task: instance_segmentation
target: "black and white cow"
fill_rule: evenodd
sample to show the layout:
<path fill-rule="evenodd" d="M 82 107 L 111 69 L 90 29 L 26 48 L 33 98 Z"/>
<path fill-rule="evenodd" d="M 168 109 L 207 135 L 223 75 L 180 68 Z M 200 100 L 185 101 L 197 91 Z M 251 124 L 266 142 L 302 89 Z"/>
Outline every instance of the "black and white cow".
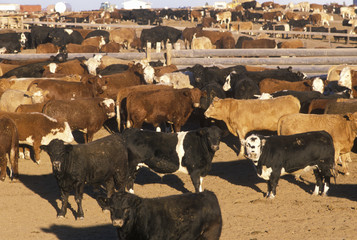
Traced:
<path fill-rule="evenodd" d="M 114 193 L 114 187 L 120 192 L 124 192 L 127 181 L 128 167 L 128 159 L 127 150 L 123 139 L 119 134 L 115 134 L 100 139 L 87 144 L 71 145 L 72 144 L 64 145 L 64 141 L 56 139 L 52 141 L 48 144 L 40 147 L 49 154 L 51 160 L 54 174 L 61 192 L 62 207 L 57 217 L 65 217 L 67 209 L 69 193 L 73 190 L 75 191 L 75 200 L 78 206 L 77 218 L 84 219 L 84 214 L 82 204 L 84 185 L 88 183 L 98 188 L 101 184 L 105 184 L 108 198 Z"/>
<path fill-rule="evenodd" d="M 211 168 L 211 164 L 215 153 L 219 148 L 220 138 L 222 134 L 222 130 L 215 126 L 207 128 L 202 128 L 197 130 L 184 132 L 172 133 L 168 133 L 148 131 L 131 128 L 124 130 L 123 135 L 128 147 L 129 173 L 132 178 L 128 186 L 132 193 L 136 173 L 139 167 L 146 166 L 158 173 L 163 174 L 170 174 L 179 171 L 189 174 L 193 183 L 196 192 L 202 192 L 202 179 L 207 175 Z"/>
<path fill-rule="evenodd" d="M 25 34 L 26 33 L 2 33 L 4 34 L 0 34 L 0 48 L 5 48 L 6 53 L 17 53 L 21 51 L 21 48 L 25 48 L 26 44 L 28 40 Z"/>
<path fill-rule="evenodd" d="M 130 193 L 116 193 L 110 198 L 106 198 L 98 197 L 98 203 L 104 209 L 109 209 L 111 213 L 111 218 L 113 226 L 117 228 L 118 238 L 123 240 L 168 239 L 172 240 L 181 239 L 201 239 L 218 240 L 220 236 L 222 227 L 222 218 L 219 203 L 216 196 L 213 192 L 205 190 L 203 193 L 188 193 L 157 198 L 142 198 Z"/>
<path fill-rule="evenodd" d="M 325 131 L 317 131 L 315 132 L 308 132 L 299 134 L 282 136 L 269 136 L 269 137 L 253 134 L 246 138 L 244 144 L 246 157 L 252 161 L 256 167 L 258 176 L 268 181 L 268 188 L 267 197 L 273 199 L 276 194 L 276 189 L 280 176 L 287 174 L 295 173 L 300 170 L 306 171 L 312 168 L 316 179 L 316 186 L 313 195 L 318 195 L 321 191 L 323 196 L 327 195 L 330 183 L 330 177 L 334 176 L 334 156 L 335 152 L 332 137 Z"/>

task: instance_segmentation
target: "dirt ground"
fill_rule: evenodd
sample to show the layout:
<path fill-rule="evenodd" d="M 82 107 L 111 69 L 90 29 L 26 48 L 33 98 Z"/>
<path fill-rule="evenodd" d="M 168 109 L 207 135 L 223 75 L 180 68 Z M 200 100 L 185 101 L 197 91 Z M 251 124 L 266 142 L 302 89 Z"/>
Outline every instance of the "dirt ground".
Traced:
<path fill-rule="evenodd" d="M 297 182 L 293 176 L 285 176 L 280 179 L 276 197 L 273 201 L 264 198 L 267 188 L 267 182 L 257 177 L 252 163 L 248 160 L 237 157 L 236 150 L 237 138 L 230 135 L 223 139 L 213 161 L 212 169 L 208 176 L 204 178 L 203 187 L 214 192 L 218 197 L 222 213 L 223 221 L 222 240 L 243 239 L 356 239 L 357 226 L 357 187 L 356 182 L 357 162 L 350 163 L 350 176 L 339 175 L 336 180 L 336 184 L 332 184 L 329 197 L 311 196 L 314 186 L 314 178 L 311 172 L 306 174 L 303 182 Z M 42 151 L 40 166 L 30 160 L 19 160 L 20 180 L 12 183 L 7 176 L 5 182 L 0 182 L 0 220 L 1 232 L 0 239 L 48 239 L 74 240 L 79 239 L 102 240 L 116 239 L 116 232 L 110 221 L 110 214 L 102 211 L 95 199 L 91 187 L 86 187 L 83 202 L 85 216 L 84 220 L 76 220 L 74 211 L 78 208 L 72 194 L 69 199 L 71 207 L 68 211 L 65 219 L 57 219 L 56 215 L 61 204 L 59 199 L 60 195 L 52 169 L 48 155 Z M 188 191 L 194 191 L 190 178 L 185 174 L 167 175 L 162 178 L 149 170 L 143 169 L 139 173 L 134 188 L 136 194 L 142 197 L 155 197 L 179 194 Z M 110 133 L 103 129 L 95 135 L 96 140 Z"/>
<path fill-rule="evenodd" d="M 276 197 L 273 201 L 264 198 L 267 188 L 267 183 L 256 175 L 253 164 L 248 160 L 237 156 L 236 149 L 237 138 L 230 135 L 223 139 L 213 161 L 212 169 L 208 176 L 204 178 L 203 187 L 214 192 L 219 199 L 223 220 L 222 240 L 251 239 L 356 239 L 357 227 L 357 183 L 356 179 L 357 169 L 357 155 L 353 155 L 353 162 L 349 165 L 351 174 L 347 176 L 339 175 L 331 187 L 329 197 L 311 196 L 315 181 L 312 173 L 305 174 L 303 182 L 297 182 L 293 176 L 285 176 L 280 179 Z M 13 182 L 7 177 L 5 182 L 0 182 L 0 239 L 9 240 L 27 239 L 66 240 L 86 239 L 91 240 L 108 240 L 117 238 L 115 230 L 110 221 L 110 214 L 102 211 L 95 199 L 91 187 L 86 187 L 83 202 L 85 220 L 76 220 L 74 211 L 78 209 L 72 194 L 69 199 L 71 207 L 68 211 L 65 219 L 57 219 L 56 214 L 61 205 L 59 190 L 54 177 L 48 155 L 42 151 L 40 166 L 29 160 L 19 159 L 19 168 L 20 174 L 19 181 Z M 142 169 L 138 175 L 135 186 L 135 193 L 142 197 L 156 197 L 195 191 L 189 176 L 181 173 L 166 176 L 162 178 L 146 169 Z M 315 41 L 309 40 L 307 47 L 329 47 L 328 42 Z M 103 129 L 94 136 L 96 140 L 110 133 Z"/>

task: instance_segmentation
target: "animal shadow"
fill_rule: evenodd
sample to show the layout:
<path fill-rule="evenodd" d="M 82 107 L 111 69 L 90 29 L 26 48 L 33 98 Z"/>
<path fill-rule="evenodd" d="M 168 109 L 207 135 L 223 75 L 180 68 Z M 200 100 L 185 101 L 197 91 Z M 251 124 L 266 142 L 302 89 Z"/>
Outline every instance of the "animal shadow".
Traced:
<path fill-rule="evenodd" d="M 173 174 L 168 174 L 161 177 L 154 172 L 149 169 L 145 167 L 142 167 L 139 171 L 135 180 L 135 183 L 140 185 L 151 184 L 159 183 L 161 184 L 165 184 L 183 193 L 189 192 L 189 190 L 188 189 L 184 187 L 184 182 L 177 176 Z"/>
<path fill-rule="evenodd" d="M 50 233 L 54 234 L 59 240 L 80 240 L 84 239 L 89 240 L 112 240 L 117 239 L 117 235 L 115 227 L 110 224 L 96 226 L 88 227 L 74 227 L 70 226 L 53 224 L 48 228 L 41 228 L 42 232 Z"/>

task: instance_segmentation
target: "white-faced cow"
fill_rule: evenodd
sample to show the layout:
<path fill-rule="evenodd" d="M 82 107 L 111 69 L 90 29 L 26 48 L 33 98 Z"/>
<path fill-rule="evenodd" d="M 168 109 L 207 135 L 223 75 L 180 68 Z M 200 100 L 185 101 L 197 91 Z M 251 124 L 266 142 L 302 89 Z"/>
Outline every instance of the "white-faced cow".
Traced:
<path fill-rule="evenodd" d="M 300 170 L 307 171 L 313 169 L 316 180 L 316 186 L 313 195 L 318 195 L 321 191 L 323 196 L 327 195 L 330 183 L 330 177 L 334 175 L 334 147 L 332 138 L 326 131 L 317 131 L 315 132 L 308 132 L 299 134 L 284 136 L 271 136 L 267 137 L 253 134 L 246 138 L 245 145 L 246 157 L 252 160 L 256 168 L 258 176 L 268 181 L 268 190 L 267 197 L 273 199 L 276 194 L 276 189 L 280 176 L 294 173 Z"/>

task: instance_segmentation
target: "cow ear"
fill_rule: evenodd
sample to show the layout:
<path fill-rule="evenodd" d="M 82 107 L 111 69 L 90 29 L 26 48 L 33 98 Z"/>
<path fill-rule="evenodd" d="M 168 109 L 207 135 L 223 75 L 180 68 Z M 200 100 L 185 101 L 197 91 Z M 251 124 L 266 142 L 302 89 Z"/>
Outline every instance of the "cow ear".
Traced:
<path fill-rule="evenodd" d="M 105 197 L 99 196 L 97 199 L 97 201 L 99 205 L 103 210 L 105 209 L 109 209 L 111 201 L 111 199 Z"/>
<path fill-rule="evenodd" d="M 263 147 L 265 145 L 266 141 L 266 139 L 262 139 L 261 142 L 261 146 Z"/>
<path fill-rule="evenodd" d="M 44 152 L 48 152 L 48 146 L 46 145 L 42 145 L 41 144 L 40 149 L 46 151 Z"/>

